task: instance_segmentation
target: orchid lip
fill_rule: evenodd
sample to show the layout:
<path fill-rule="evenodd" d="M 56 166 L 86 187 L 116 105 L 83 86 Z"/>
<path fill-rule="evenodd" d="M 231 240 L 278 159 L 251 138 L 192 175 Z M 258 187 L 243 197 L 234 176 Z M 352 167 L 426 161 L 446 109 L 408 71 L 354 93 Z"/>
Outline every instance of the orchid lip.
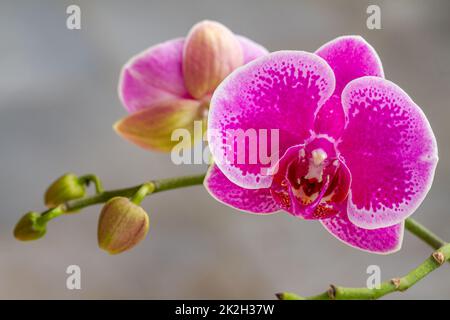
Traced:
<path fill-rule="evenodd" d="M 272 195 L 281 207 L 293 215 L 308 219 L 319 219 L 331 216 L 339 212 L 334 208 L 334 204 L 342 202 L 346 199 L 350 186 L 348 174 L 343 174 L 342 171 L 347 172 L 347 169 L 340 158 L 333 141 L 324 137 L 317 137 L 310 140 L 304 145 L 299 145 L 289 148 L 277 164 L 276 171 L 273 176 L 273 180 L 271 188 Z"/>

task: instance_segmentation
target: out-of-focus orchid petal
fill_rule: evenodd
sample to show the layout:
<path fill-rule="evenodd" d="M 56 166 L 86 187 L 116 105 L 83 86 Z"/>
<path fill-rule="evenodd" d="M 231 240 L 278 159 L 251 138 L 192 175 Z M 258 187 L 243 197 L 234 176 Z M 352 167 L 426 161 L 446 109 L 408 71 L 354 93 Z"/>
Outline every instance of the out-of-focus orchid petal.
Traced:
<path fill-rule="evenodd" d="M 254 190 L 241 188 L 230 181 L 220 170 L 215 164 L 210 166 L 204 182 L 205 187 L 212 196 L 219 201 L 234 208 L 252 213 L 266 214 L 273 213 L 280 210 L 278 206 L 270 194 L 270 190 L 265 188 Z"/>
<path fill-rule="evenodd" d="M 422 111 L 401 88 L 389 81 L 376 77 L 363 77 L 349 83 L 342 93 L 342 103 L 349 121 L 342 137 L 342 142 L 338 147 L 350 170 L 353 179 L 349 196 L 348 217 L 357 226 L 368 229 L 373 229 L 395 225 L 402 221 L 414 212 L 424 199 L 431 186 L 438 158 L 436 141 L 428 120 Z"/>
<path fill-rule="evenodd" d="M 135 56 L 123 67 L 119 83 L 119 95 L 122 102 L 127 111 L 134 112 L 151 106 L 160 101 L 177 98 L 185 98 L 189 96 L 184 84 L 182 69 L 182 55 L 184 43 L 184 39 L 175 39 L 154 46 Z"/>
<path fill-rule="evenodd" d="M 384 77 L 382 65 L 377 53 L 373 47 L 360 36 L 341 36 L 325 44 L 316 51 L 316 54 L 320 56 L 326 60 L 333 70 L 336 78 L 336 85 L 335 94 L 339 96 L 348 82 L 363 76 L 373 76 Z"/>
<path fill-rule="evenodd" d="M 242 48 L 243 52 L 243 63 L 246 64 L 251 61 L 256 59 L 269 53 L 267 49 L 255 42 L 243 36 L 238 35 L 236 36 Z"/>
<path fill-rule="evenodd" d="M 266 188 L 271 185 L 272 177 L 265 174 L 265 170 L 275 164 L 265 159 L 273 160 L 272 156 L 283 154 L 290 146 L 302 143 L 310 135 L 316 110 L 329 98 L 334 90 L 334 76 L 332 70 L 323 59 L 314 54 L 298 51 L 280 51 L 260 58 L 240 68 L 227 77 L 216 90 L 211 101 L 208 126 L 208 136 L 209 146 L 216 163 L 224 174 L 233 182 L 241 187 L 253 189 Z M 267 157 L 261 157 L 261 148 L 266 152 Z M 275 131 L 279 139 L 271 138 Z M 252 155 L 258 157 L 250 161 Z M 253 149 L 256 143 L 258 149 Z"/>
<path fill-rule="evenodd" d="M 193 139 L 194 120 L 203 120 L 203 108 L 199 102 L 195 100 L 181 99 L 164 101 L 156 104 L 149 108 L 136 112 L 118 121 L 114 126 L 115 131 L 121 136 L 126 139 L 145 149 L 166 152 L 170 151 L 180 141 L 171 141 L 172 132 L 176 129 L 187 129 Z"/>
<path fill-rule="evenodd" d="M 389 254 L 400 250 L 402 244 L 404 229 L 404 222 L 399 223 L 392 226 L 370 230 L 358 227 L 349 220 L 346 213 L 345 202 L 341 207 L 341 211 L 336 215 L 327 219 L 321 220 L 321 222 L 326 229 L 335 237 L 346 244 L 358 249 L 372 253 L 383 254 Z"/>
<path fill-rule="evenodd" d="M 183 72 L 186 87 L 192 96 L 197 99 L 212 93 L 215 89 L 226 76 L 235 69 L 243 64 L 244 58 L 242 47 L 236 36 L 227 28 L 219 23 L 211 21 L 203 21 L 193 26 L 186 39 L 183 54 Z"/>
<path fill-rule="evenodd" d="M 315 132 L 319 134 L 326 134 L 336 140 L 342 135 L 343 130 L 345 126 L 345 116 L 343 108 L 341 102 L 340 96 L 333 95 L 320 109 L 316 117 L 314 127 Z"/>

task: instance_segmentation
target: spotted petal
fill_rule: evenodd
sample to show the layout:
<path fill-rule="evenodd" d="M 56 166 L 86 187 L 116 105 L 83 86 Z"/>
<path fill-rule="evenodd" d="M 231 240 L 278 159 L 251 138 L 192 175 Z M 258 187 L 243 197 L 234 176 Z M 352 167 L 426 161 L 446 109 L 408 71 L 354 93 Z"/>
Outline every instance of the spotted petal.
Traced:
<path fill-rule="evenodd" d="M 342 143 L 338 147 L 352 175 L 351 191 L 349 195 L 348 216 L 353 223 L 362 228 L 373 229 L 395 225 L 402 221 L 414 212 L 424 199 L 431 186 L 438 158 L 436 141 L 428 120 L 422 111 L 401 88 L 389 81 L 376 77 L 363 77 L 349 83 L 342 93 L 342 103 L 349 122 L 342 137 Z"/>
<path fill-rule="evenodd" d="M 320 109 L 315 119 L 314 129 L 317 134 L 326 134 L 336 140 L 342 135 L 345 125 L 345 116 L 343 108 L 341 102 L 341 98 L 337 95 L 333 95 Z"/>
<path fill-rule="evenodd" d="M 302 143 L 310 135 L 310 131 L 313 127 L 314 113 L 331 95 L 334 90 L 334 76 L 332 70 L 324 60 L 314 54 L 298 51 L 280 51 L 260 58 L 236 70 L 226 78 L 216 90 L 211 101 L 208 126 L 208 137 L 210 149 L 219 168 L 234 183 L 245 188 L 266 188 L 270 186 L 272 178 L 265 174 L 266 169 L 277 162 L 274 157 L 284 153 L 290 146 Z M 257 159 L 250 160 L 256 149 L 259 153 Z"/>
<path fill-rule="evenodd" d="M 345 206 L 343 206 L 341 211 L 336 215 L 330 218 L 321 221 L 322 225 L 335 237 L 346 244 L 364 251 L 367 251 L 372 253 L 385 254 L 393 253 L 400 250 L 402 242 L 404 230 L 404 222 L 388 227 L 370 230 L 358 227 L 349 220 L 345 211 Z"/>
<path fill-rule="evenodd" d="M 349 82 L 363 76 L 373 76 L 384 77 L 384 74 L 381 61 L 373 47 L 360 36 L 341 36 L 325 44 L 316 51 L 316 54 L 326 60 L 333 70 L 336 78 L 336 83 L 335 94 L 340 95 L 342 91 Z"/>
<path fill-rule="evenodd" d="M 214 163 L 209 169 L 204 182 L 205 187 L 212 196 L 219 201 L 234 208 L 252 213 L 266 214 L 275 212 L 280 210 L 278 206 L 271 196 L 270 190 L 265 188 L 256 190 L 250 189 L 245 189 L 238 186 L 231 182 L 220 170 Z"/>

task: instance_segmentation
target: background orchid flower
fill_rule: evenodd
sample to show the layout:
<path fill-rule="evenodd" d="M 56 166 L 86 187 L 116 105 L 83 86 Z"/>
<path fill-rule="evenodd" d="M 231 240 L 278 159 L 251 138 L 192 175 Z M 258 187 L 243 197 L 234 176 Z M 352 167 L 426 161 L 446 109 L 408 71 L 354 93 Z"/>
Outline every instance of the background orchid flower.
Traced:
<path fill-rule="evenodd" d="M 210 167 L 205 183 L 206 188 L 218 200 L 237 209 L 266 215 L 281 210 L 302 218 L 319 220 L 330 233 L 348 245 L 370 252 L 386 254 L 397 251 L 401 246 L 405 219 L 417 209 L 430 189 L 438 159 L 436 141 L 429 123 L 423 112 L 399 86 L 385 79 L 381 63 L 375 50 L 360 36 L 344 36 L 329 42 L 313 53 L 298 51 L 280 51 L 258 59 L 235 71 L 222 82 L 213 95 L 208 122 L 208 134 L 209 146 L 216 164 Z M 277 163 L 272 165 L 258 161 L 252 164 L 237 162 L 236 137 L 230 138 L 230 131 L 256 129 L 257 138 L 261 138 L 260 129 L 279 130 Z M 250 152 L 247 143 L 245 153 Z"/>
<path fill-rule="evenodd" d="M 144 148 L 159 151 L 169 151 L 177 141 L 171 142 L 171 134 L 174 129 L 183 128 L 192 131 L 194 120 L 206 120 L 211 95 L 221 81 L 234 69 L 256 58 L 268 53 L 266 49 L 252 41 L 242 36 L 234 35 L 230 30 L 220 23 L 211 21 L 203 21 L 193 26 L 186 38 L 175 39 L 156 45 L 133 57 L 123 68 L 119 82 L 119 96 L 126 110 L 131 114 L 116 123 L 114 127 L 117 133 L 126 139 Z"/>

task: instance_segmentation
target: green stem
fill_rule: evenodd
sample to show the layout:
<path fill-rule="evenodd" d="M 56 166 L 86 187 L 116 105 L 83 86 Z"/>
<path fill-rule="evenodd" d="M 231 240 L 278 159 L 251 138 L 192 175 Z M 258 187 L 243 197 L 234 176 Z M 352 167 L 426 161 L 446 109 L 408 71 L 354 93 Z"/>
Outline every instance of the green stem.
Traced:
<path fill-rule="evenodd" d="M 100 180 L 94 175 L 86 175 L 79 178 L 82 183 L 87 183 L 87 181 L 92 181 L 95 183 L 97 192 L 95 195 L 76 200 L 70 201 L 57 207 L 49 209 L 41 213 L 37 221 L 37 225 L 40 227 L 45 228 L 47 223 L 53 219 L 70 212 L 76 212 L 86 207 L 106 202 L 112 198 L 120 196 L 130 198 L 133 203 L 138 204 L 147 196 L 151 194 L 169 190 L 203 184 L 206 173 L 202 173 L 204 174 L 163 179 L 149 181 L 132 187 L 107 191 L 103 191 Z"/>
<path fill-rule="evenodd" d="M 135 204 L 139 205 L 146 196 L 154 192 L 155 187 L 153 183 L 144 183 L 133 196 L 131 199 L 131 201 Z"/>
<path fill-rule="evenodd" d="M 405 228 L 410 232 L 429 245 L 434 249 L 437 249 L 445 245 L 445 242 L 431 231 L 415 220 L 411 218 L 407 218 L 405 222 Z"/>
<path fill-rule="evenodd" d="M 431 256 L 415 269 L 410 272 L 406 276 L 388 281 L 382 283 L 379 289 L 358 288 L 351 288 L 332 286 L 325 292 L 315 296 L 305 297 L 300 296 L 294 293 L 288 292 L 280 293 L 275 295 L 281 300 L 326 300 L 349 299 L 377 299 L 387 294 L 398 291 L 405 291 L 437 268 L 446 261 L 450 263 L 450 245 L 424 226 L 412 218 L 408 218 L 405 222 L 405 228 L 410 232 L 426 243 L 434 249 L 439 249 Z"/>
<path fill-rule="evenodd" d="M 152 194 L 168 190 L 202 184 L 205 176 L 205 174 L 200 174 L 198 175 L 186 176 L 166 179 L 154 180 L 128 188 L 105 191 L 92 196 L 81 199 L 68 202 L 63 209 L 64 213 L 76 211 L 92 205 L 103 203 L 114 197 L 120 196 L 127 197 L 132 197 L 140 190 L 143 185 L 150 185 L 154 187 L 153 191 L 146 193 L 144 197 L 149 194 Z"/>
<path fill-rule="evenodd" d="M 42 213 L 38 220 L 38 224 L 45 226 L 47 222 L 65 213 L 65 208 L 62 206 L 57 206 L 59 207 L 52 208 Z"/>
<path fill-rule="evenodd" d="M 435 249 L 440 248 L 420 265 L 402 278 L 393 279 L 382 283 L 378 289 L 358 288 L 350 288 L 335 286 L 331 286 L 327 291 L 315 296 L 308 297 L 304 297 L 288 292 L 277 294 L 277 298 L 285 300 L 303 300 L 307 299 L 314 300 L 357 299 L 376 299 L 393 292 L 398 291 L 405 291 L 430 273 L 436 269 L 446 261 L 450 261 L 450 244 L 447 244 L 435 234 L 413 219 L 409 218 L 405 221 L 405 228 L 429 245 Z M 84 181 L 91 181 L 95 183 L 97 194 L 82 199 L 70 201 L 64 205 L 45 211 L 41 215 L 39 223 L 45 224 L 49 221 L 65 213 L 77 211 L 89 206 L 106 202 L 113 197 L 121 196 L 130 198 L 135 203 L 140 203 L 146 196 L 163 191 L 202 184 L 206 174 L 200 174 L 198 175 L 188 176 L 156 180 L 149 181 L 142 184 L 127 188 L 107 191 L 103 191 L 100 180 L 94 175 L 87 175 L 80 178 Z"/>
<path fill-rule="evenodd" d="M 97 195 L 103 192 L 103 188 L 102 184 L 100 180 L 97 175 L 92 174 L 89 174 L 79 177 L 79 181 L 84 184 L 89 185 L 90 182 L 94 183 Z"/>
<path fill-rule="evenodd" d="M 277 297 L 282 300 L 350 300 L 373 299 L 377 299 L 393 292 L 402 292 L 406 290 L 438 268 L 446 261 L 450 261 L 450 244 L 446 244 L 434 252 L 430 257 L 425 260 L 417 267 L 401 278 L 396 278 L 383 282 L 379 288 L 370 289 L 368 288 L 355 288 L 343 287 L 331 285 L 327 291 L 318 295 L 309 297 L 304 297 L 288 292 L 277 294 Z"/>

